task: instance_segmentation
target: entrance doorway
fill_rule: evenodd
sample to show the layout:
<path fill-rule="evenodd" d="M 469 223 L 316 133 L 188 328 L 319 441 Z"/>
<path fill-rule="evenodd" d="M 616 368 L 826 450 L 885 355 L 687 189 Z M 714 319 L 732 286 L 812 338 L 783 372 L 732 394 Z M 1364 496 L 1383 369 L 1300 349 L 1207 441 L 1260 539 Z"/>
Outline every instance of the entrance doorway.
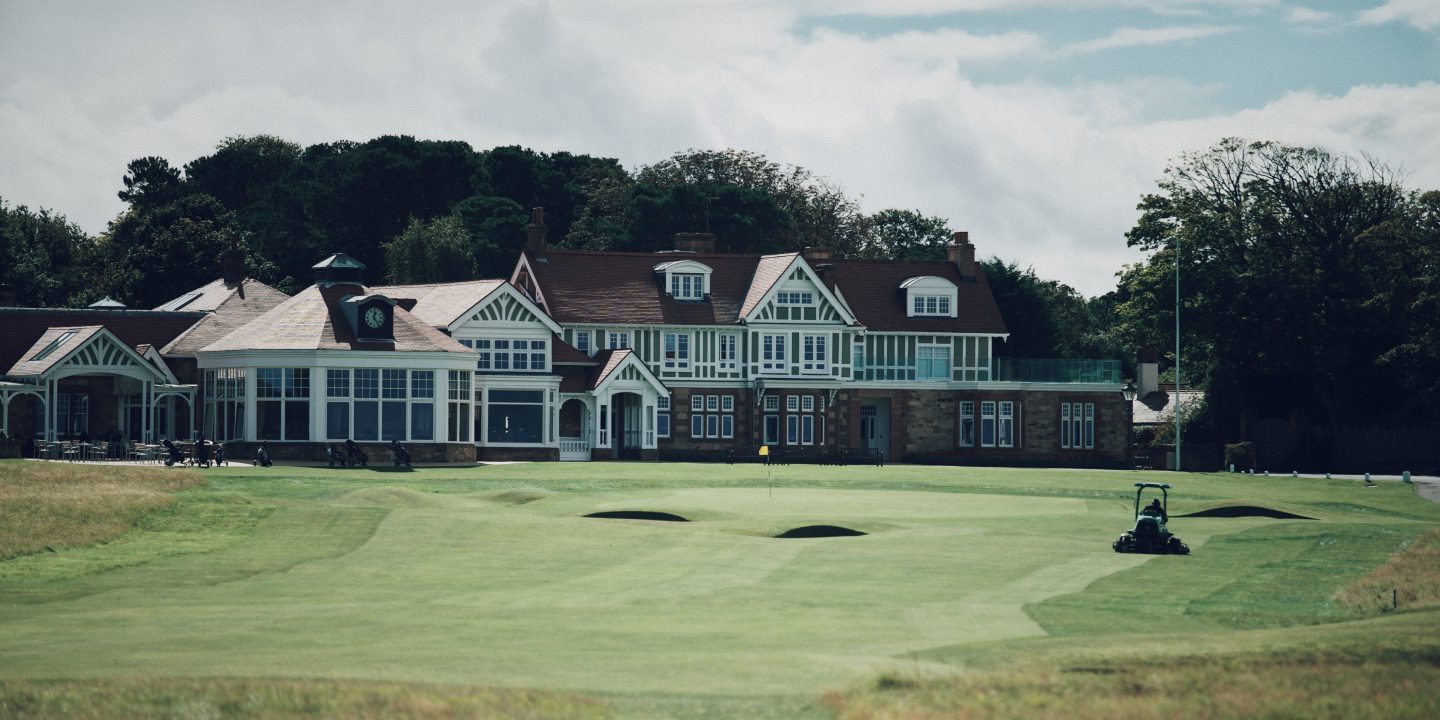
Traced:
<path fill-rule="evenodd" d="M 889 451 L 889 435 L 890 403 L 889 399 L 867 399 L 862 401 L 860 409 L 860 442 L 863 449 L 872 453 Z"/>
<path fill-rule="evenodd" d="M 621 459 L 641 459 L 643 398 L 637 393 L 617 393 L 611 398 L 613 435 L 612 448 L 615 457 Z"/>

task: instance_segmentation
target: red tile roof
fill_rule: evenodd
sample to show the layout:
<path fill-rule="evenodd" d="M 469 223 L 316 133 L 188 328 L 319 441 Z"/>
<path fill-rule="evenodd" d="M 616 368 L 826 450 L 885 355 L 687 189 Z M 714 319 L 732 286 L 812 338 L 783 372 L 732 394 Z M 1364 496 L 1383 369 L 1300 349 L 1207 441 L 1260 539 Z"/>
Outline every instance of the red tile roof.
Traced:
<path fill-rule="evenodd" d="M 983 272 L 977 269 L 977 277 L 963 279 L 954 263 L 943 261 L 832 260 L 834 281 L 860 323 L 874 331 L 967 333 L 980 334 L 1008 334 L 1007 328 Z M 918 276 L 935 276 L 949 281 L 957 286 L 957 318 L 906 317 L 906 292 L 899 287 L 905 280 Z"/>
<path fill-rule="evenodd" d="M 528 258 L 553 319 L 563 324 L 694 325 L 733 325 L 752 310 L 795 260 L 797 254 L 761 255 L 623 253 L 552 250 L 543 259 Z M 818 263 L 833 265 L 833 280 L 860 323 L 873 331 L 1003 334 L 1008 332 L 983 273 L 973 278 L 962 278 L 955 264 L 948 262 L 829 260 Z M 899 287 L 906 279 L 927 275 L 943 278 L 957 285 L 957 318 L 907 318 L 904 291 Z M 657 263 L 678 259 L 690 259 L 711 267 L 711 296 L 706 302 L 677 301 L 667 296 L 653 268 Z"/>

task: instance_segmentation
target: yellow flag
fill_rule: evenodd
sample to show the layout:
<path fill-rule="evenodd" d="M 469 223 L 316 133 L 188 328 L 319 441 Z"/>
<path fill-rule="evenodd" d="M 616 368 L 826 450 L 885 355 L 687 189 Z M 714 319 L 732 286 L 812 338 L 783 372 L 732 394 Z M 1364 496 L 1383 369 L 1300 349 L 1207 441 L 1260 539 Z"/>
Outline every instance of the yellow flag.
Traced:
<path fill-rule="evenodd" d="M 769 455 L 768 446 L 762 445 L 760 449 L 758 455 L 764 457 Z"/>

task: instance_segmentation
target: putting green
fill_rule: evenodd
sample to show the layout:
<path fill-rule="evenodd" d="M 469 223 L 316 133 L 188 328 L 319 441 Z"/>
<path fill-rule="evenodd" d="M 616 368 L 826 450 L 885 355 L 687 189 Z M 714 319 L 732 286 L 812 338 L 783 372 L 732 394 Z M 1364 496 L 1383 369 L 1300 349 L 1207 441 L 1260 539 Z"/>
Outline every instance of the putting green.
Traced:
<path fill-rule="evenodd" d="M 0 624 L 1 675 L 32 677 L 116 675 L 346 677 L 627 692 L 776 693 L 815 692 L 877 670 L 918 665 L 906 656 L 934 647 L 1044 635 L 1023 608 L 1150 560 L 1111 553 L 1104 540 L 1115 531 L 1114 504 L 1076 499 L 919 492 L 737 489 L 560 493 L 519 505 L 481 495 L 445 495 L 390 488 L 365 488 L 322 503 L 293 503 L 275 510 L 245 541 L 213 554 L 179 556 L 112 572 L 84 597 L 8 607 Z M 779 540 L 764 535 L 818 521 L 872 532 L 865 537 Z M 662 511 L 689 517 L 689 524 L 583 518 L 587 512 L 619 509 Z M 314 553 L 317 541 L 339 537 L 350 544 Z"/>

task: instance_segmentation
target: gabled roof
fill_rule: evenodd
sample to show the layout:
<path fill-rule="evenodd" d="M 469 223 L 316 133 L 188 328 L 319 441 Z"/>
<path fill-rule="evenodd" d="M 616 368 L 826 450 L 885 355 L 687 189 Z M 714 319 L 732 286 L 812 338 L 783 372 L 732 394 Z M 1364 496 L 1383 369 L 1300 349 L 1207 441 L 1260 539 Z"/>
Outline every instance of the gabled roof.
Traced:
<path fill-rule="evenodd" d="M 263 350 L 367 350 L 409 352 L 474 352 L 397 306 L 393 314 L 394 343 L 358 341 L 340 306 L 345 296 L 374 294 L 371 289 L 346 283 L 324 286 L 311 286 L 201 350 L 205 352 Z"/>
<path fill-rule="evenodd" d="M 599 366 L 592 376 L 588 391 L 597 392 L 614 382 L 623 379 L 625 375 L 632 374 L 642 381 L 651 385 L 658 393 L 668 394 L 669 390 L 639 358 L 632 349 L 603 350 L 595 356 Z"/>
<path fill-rule="evenodd" d="M 757 264 L 746 295 L 739 312 L 740 317 L 749 316 L 769 293 L 772 288 L 785 276 L 786 272 L 799 256 L 799 252 L 762 256 Z"/>
<path fill-rule="evenodd" d="M 19 358 L 5 373 L 10 376 L 40 376 L 57 365 L 88 340 L 98 334 L 104 328 L 98 324 L 90 326 L 60 327 L 48 328 Z"/>
<path fill-rule="evenodd" d="M 551 315 L 560 324 L 697 325 L 729 325 L 737 322 L 759 258 L 753 255 L 687 255 L 684 259 L 702 263 L 711 269 L 709 298 L 704 301 L 679 301 L 668 296 L 658 281 L 654 268 L 661 257 L 653 253 L 641 253 L 550 250 L 543 261 L 529 264 Z"/>
<path fill-rule="evenodd" d="M 205 311 L 209 314 L 161 349 L 163 355 L 190 357 L 203 348 L 253 320 L 286 300 L 289 296 L 257 280 L 246 278 L 234 285 L 226 285 L 222 278 L 182 295 L 162 305 L 156 309 Z"/>
<path fill-rule="evenodd" d="M 954 262 L 940 261 L 831 260 L 833 278 L 859 322 L 871 331 L 890 332 L 924 332 L 1005 335 L 1008 331 L 984 274 L 977 268 L 975 278 L 963 278 Z M 957 287 L 956 318 L 927 316 L 907 317 L 906 292 L 901 286 L 908 280 L 918 276 L 933 276 L 953 283 Z"/>
<path fill-rule="evenodd" d="M 87 372 L 96 370 L 134 376 L 162 382 L 173 382 L 174 378 L 170 372 L 159 368 L 102 326 L 49 327 L 5 374 L 14 377 L 60 377 L 68 374 L 66 366 Z"/>
<path fill-rule="evenodd" d="M 164 346 L 204 317 L 201 313 L 184 311 L 180 312 L 166 312 L 132 309 L 116 310 L 46 308 L 0 308 L 0 373 L 19 361 L 36 354 L 30 349 L 40 337 L 53 328 L 62 327 L 103 326 L 117 337 L 120 342 L 130 347 L 148 343 L 159 347 Z"/>
<path fill-rule="evenodd" d="M 415 305 L 408 312 L 435 327 L 449 327 L 507 282 L 498 278 L 463 282 L 380 286 L 371 290 L 398 300 L 415 300 Z"/>

